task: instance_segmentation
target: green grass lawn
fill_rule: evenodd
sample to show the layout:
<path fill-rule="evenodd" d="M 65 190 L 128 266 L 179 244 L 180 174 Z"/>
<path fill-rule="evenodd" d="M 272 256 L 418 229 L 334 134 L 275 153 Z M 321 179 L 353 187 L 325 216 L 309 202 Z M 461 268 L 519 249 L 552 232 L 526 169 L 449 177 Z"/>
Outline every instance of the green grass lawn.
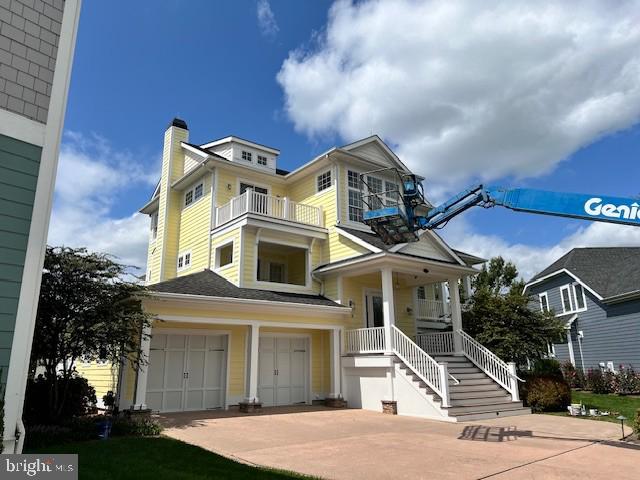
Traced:
<path fill-rule="evenodd" d="M 615 418 L 621 414 L 629 419 L 624 424 L 631 426 L 637 410 L 640 409 L 640 397 L 622 396 L 611 394 L 597 394 L 589 392 L 573 390 L 572 393 L 572 403 L 576 404 L 580 403 L 584 404 L 587 409 L 591 408 L 595 408 L 600 411 L 619 412 L 615 415 L 599 417 L 576 417 L 619 423 L 621 422 Z M 568 415 L 568 412 L 554 412 L 553 415 Z"/>
<path fill-rule="evenodd" d="M 161 436 L 144 438 L 124 437 L 113 438 L 105 441 L 100 440 L 65 444 L 36 450 L 24 453 L 75 453 L 79 455 L 79 478 L 92 480 L 111 479 L 161 480 L 168 479 L 174 480 L 187 479 L 193 480 L 204 479 L 264 479 L 279 480 L 309 478 L 291 473 L 258 468 L 239 463 L 180 441 Z"/>

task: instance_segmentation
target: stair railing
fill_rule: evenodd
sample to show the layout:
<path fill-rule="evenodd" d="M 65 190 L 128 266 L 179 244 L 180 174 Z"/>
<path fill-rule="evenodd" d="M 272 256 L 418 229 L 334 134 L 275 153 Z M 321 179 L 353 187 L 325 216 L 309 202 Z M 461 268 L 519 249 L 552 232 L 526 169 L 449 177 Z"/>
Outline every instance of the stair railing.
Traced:
<path fill-rule="evenodd" d="M 448 373 L 446 361 L 439 363 L 429 355 L 399 329 L 394 325 L 392 325 L 392 351 L 398 358 L 436 393 L 441 399 L 441 407 L 450 407 L 450 401 L 449 380 L 450 376 L 456 383 L 460 383 L 455 378 Z"/>
<path fill-rule="evenodd" d="M 472 337 L 462 330 L 457 331 L 461 338 L 462 351 L 467 358 L 485 373 L 510 393 L 514 402 L 519 401 L 518 381 L 525 381 L 517 376 L 516 366 L 514 362 L 507 363 L 502 360 L 496 355 Z"/>

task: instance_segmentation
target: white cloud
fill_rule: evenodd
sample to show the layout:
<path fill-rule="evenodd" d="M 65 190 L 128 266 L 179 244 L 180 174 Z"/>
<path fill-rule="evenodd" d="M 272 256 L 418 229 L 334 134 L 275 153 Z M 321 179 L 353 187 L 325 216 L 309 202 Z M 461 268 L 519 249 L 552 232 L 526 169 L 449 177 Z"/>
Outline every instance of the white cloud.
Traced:
<path fill-rule="evenodd" d="M 274 14 L 268 0 L 258 0 L 256 13 L 257 15 L 258 25 L 262 34 L 267 37 L 272 38 L 280 31 Z"/>
<path fill-rule="evenodd" d="M 143 274 L 146 263 L 149 221 L 147 216 L 136 213 L 120 216 L 113 213 L 120 201 L 126 210 L 135 212 L 135 205 L 126 205 L 128 191 L 138 188 L 149 189 L 157 182 L 158 174 L 155 168 L 149 173 L 149 162 L 143 162 L 128 152 L 114 151 L 106 140 L 96 135 L 89 136 L 67 131 L 61 149 L 55 191 L 55 197 L 48 239 L 48 244 L 58 246 L 85 247 L 93 251 L 113 254 L 118 257 L 120 262 L 142 268 Z"/>
<path fill-rule="evenodd" d="M 349 141 L 377 132 L 393 145 L 404 161 L 440 189 L 456 186 L 472 178 L 488 180 L 510 175 L 517 177 L 535 176 L 550 171 L 567 156 L 607 134 L 631 126 L 640 119 L 640 33 L 639 1 L 532 2 L 525 0 L 447 2 L 439 1 L 390 0 L 353 2 L 339 1 L 331 7 L 328 23 L 312 49 L 293 51 L 283 64 L 277 78 L 285 92 L 285 110 L 297 129 L 311 136 L 338 135 Z"/>
<path fill-rule="evenodd" d="M 564 238 L 557 244 L 553 246 L 535 246 L 519 243 L 511 243 L 496 235 L 487 235 L 474 231 L 463 218 L 457 218 L 448 225 L 446 229 L 442 231 L 444 237 L 453 247 L 488 259 L 499 255 L 515 263 L 521 276 L 527 280 L 562 256 L 573 248 L 580 247 L 597 247 L 640 246 L 640 228 L 632 226 L 626 226 L 596 222 L 587 224 Z"/>

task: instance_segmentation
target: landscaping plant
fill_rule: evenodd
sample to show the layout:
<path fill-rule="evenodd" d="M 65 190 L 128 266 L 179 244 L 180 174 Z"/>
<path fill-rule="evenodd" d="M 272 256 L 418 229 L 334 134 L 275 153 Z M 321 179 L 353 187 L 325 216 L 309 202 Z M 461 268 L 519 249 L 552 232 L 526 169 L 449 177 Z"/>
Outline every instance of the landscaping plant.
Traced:
<path fill-rule="evenodd" d="M 604 372 L 600 369 L 588 369 L 586 377 L 586 388 L 591 391 L 595 393 L 601 394 L 605 394 L 612 393 L 612 376 L 611 372 Z"/>
<path fill-rule="evenodd" d="M 635 372 L 631 366 L 627 367 L 620 365 L 618 372 L 615 373 L 612 378 L 611 387 L 614 392 L 621 395 L 627 395 L 640 392 L 640 376 Z"/>
<path fill-rule="evenodd" d="M 571 390 L 568 383 L 563 375 L 562 370 L 558 361 L 551 359 L 538 359 L 532 366 L 531 370 L 520 373 L 526 382 L 520 384 L 521 397 L 528 406 L 535 412 L 560 411 L 565 410 L 571 401 Z"/>
<path fill-rule="evenodd" d="M 543 313 L 538 309 L 531 309 L 530 304 L 533 300 L 524 291 L 524 282 L 517 280 L 518 272 L 513 264 L 505 261 L 499 256 L 489 262 L 475 278 L 473 282 L 474 292 L 468 302 L 469 308 L 462 313 L 464 330 L 478 341 L 505 361 L 513 361 L 520 365 L 526 364 L 527 360 L 542 359 L 547 353 L 548 344 L 558 339 L 564 330 L 564 325 L 551 312 Z"/>
<path fill-rule="evenodd" d="M 64 247 L 47 247 L 31 357 L 32 371 L 38 366 L 44 368 L 43 381 L 46 385 L 44 393 L 46 404 L 44 411 L 48 423 L 59 423 L 65 419 L 75 380 L 75 362 L 80 359 L 84 361 L 106 360 L 117 364 L 121 358 L 126 358 L 136 367 L 147 360 L 141 356 L 140 343 L 145 327 L 149 325 L 149 315 L 144 312 L 141 301 L 147 290 L 136 281 L 129 281 L 127 266 L 117 263 L 108 255 L 88 252 L 84 249 L 75 249 Z"/>
<path fill-rule="evenodd" d="M 637 409 L 633 425 L 634 432 L 639 438 L 640 436 L 640 409 Z"/>
<path fill-rule="evenodd" d="M 581 389 L 585 388 L 585 378 L 584 373 L 580 370 L 576 369 L 570 361 L 564 361 L 561 365 L 562 374 L 567 382 L 571 388 L 576 389 Z"/>

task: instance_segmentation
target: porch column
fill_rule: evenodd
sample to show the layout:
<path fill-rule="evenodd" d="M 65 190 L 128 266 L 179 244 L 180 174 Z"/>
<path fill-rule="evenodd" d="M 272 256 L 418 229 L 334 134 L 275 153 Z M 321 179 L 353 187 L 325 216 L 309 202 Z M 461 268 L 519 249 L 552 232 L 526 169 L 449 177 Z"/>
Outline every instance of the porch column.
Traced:
<path fill-rule="evenodd" d="M 341 389 L 341 330 L 337 328 L 331 330 L 330 335 L 331 365 L 331 393 L 329 394 L 330 398 L 342 398 Z"/>
<path fill-rule="evenodd" d="M 383 323 L 385 331 L 385 353 L 390 354 L 392 353 L 392 328 L 395 324 L 395 309 L 394 302 L 393 281 L 392 268 L 385 268 L 381 270 L 383 302 Z"/>
<path fill-rule="evenodd" d="M 445 281 L 438 284 L 438 286 L 440 299 L 442 303 L 443 307 L 443 311 L 444 317 L 442 320 L 445 321 L 447 316 L 449 315 L 449 303 L 447 297 L 447 290 Z"/>
<path fill-rule="evenodd" d="M 247 366 L 247 382 L 245 403 L 259 403 L 258 394 L 258 367 L 259 345 L 259 325 L 255 324 L 250 325 Z"/>
<path fill-rule="evenodd" d="M 462 353 L 462 339 L 457 330 L 462 330 L 461 304 L 458 286 L 458 278 L 451 278 L 448 280 L 452 325 L 453 329 L 454 353 Z"/>
<path fill-rule="evenodd" d="M 146 403 L 146 397 L 147 379 L 148 373 L 151 336 L 151 325 L 146 325 L 143 330 L 141 340 L 141 350 L 140 363 L 136 383 L 136 391 L 134 402 L 134 409 L 144 410 L 147 408 Z"/>

